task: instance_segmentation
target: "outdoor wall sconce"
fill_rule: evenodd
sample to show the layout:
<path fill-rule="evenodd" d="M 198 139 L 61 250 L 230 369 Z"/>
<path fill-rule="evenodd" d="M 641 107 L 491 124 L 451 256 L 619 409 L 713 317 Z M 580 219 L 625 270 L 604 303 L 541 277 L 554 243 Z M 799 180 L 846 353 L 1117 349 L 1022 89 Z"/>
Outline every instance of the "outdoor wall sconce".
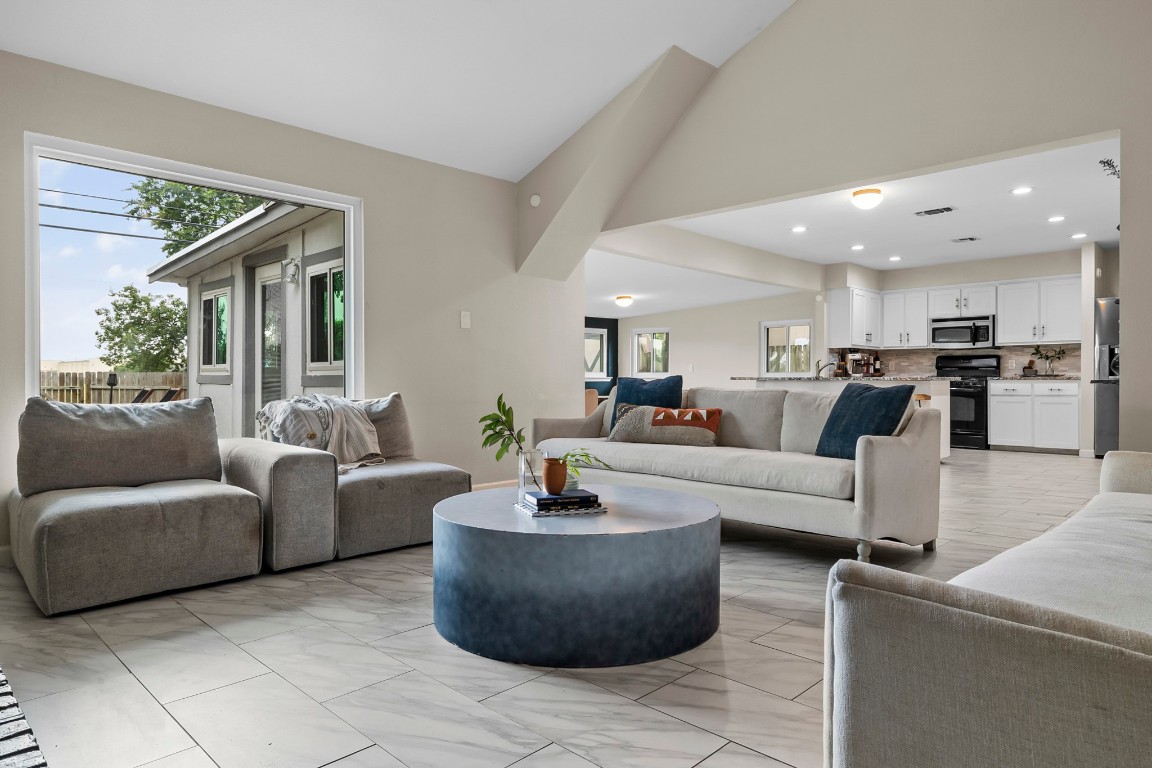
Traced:
<path fill-rule="evenodd" d="M 284 269 L 285 280 L 291 283 L 297 283 L 299 278 L 300 266 L 300 259 L 290 257 L 281 262 Z"/>

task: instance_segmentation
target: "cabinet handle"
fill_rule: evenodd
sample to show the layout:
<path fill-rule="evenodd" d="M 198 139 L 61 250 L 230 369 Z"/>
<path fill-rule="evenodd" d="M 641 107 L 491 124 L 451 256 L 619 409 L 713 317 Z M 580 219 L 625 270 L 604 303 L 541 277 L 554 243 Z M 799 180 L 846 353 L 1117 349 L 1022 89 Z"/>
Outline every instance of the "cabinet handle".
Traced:
<path fill-rule="evenodd" d="M 1004 387 L 1004 391 L 1018 391 L 1014 388 Z"/>
<path fill-rule="evenodd" d="M 964 307 L 966 309 L 967 309 L 969 305 L 969 301 L 968 297 L 965 297 L 963 301 Z"/>
<path fill-rule="evenodd" d="M 903 333 L 900 333 L 899 336 L 899 341 L 898 343 L 902 345 L 904 342 Z"/>
<path fill-rule="evenodd" d="M 955 307 L 956 309 L 960 309 L 960 299 L 956 297 L 955 302 Z"/>
<path fill-rule="evenodd" d="M 1033 338 L 1035 338 L 1037 334 L 1037 329 L 1035 325 L 1033 327 L 1032 334 Z"/>
<path fill-rule="evenodd" d="M 1041 338 L 1043 338 L 1046 334 L 1046 327 L 1045 325 L 1041 325 Z"/>

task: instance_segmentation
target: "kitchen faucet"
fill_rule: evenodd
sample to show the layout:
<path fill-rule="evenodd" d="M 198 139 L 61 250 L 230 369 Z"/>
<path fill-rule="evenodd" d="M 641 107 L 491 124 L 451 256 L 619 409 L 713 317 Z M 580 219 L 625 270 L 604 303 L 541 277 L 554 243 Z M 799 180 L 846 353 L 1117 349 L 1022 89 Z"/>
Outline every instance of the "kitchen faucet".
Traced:
<path fill-rule="evenodd" d="M 823 378 L 822 373 L 826 368 L 833 367 L 833 368 L 837 365 L 837 361 L 831 361 L 825 364 L 824 364 L 822 360 L 817 360 L 815 378 Z"/>

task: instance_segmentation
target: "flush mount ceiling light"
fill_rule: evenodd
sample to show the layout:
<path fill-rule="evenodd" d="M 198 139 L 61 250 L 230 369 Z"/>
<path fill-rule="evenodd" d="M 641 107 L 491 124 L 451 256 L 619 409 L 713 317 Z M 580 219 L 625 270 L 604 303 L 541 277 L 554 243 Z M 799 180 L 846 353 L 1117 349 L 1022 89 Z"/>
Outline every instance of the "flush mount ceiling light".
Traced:
<path fill-rule="evenodd" d="M 854 251 L 860 251 L 864 250 L 864 245 L 858 244 L 856 245 L 851 246 L 851 250 Z"/>
<path fill-rule="evenodd" d="M 1056 216 L 1048 217 L 1047 221 L 1050 223 L 1057 223 L 1065 221 L 1065 217 L 1061 215 Z"/>
<path fill-rule="evenodd" d="M 889 261 L 896 262 L 900 261 L 903 257 L 896 255 L 889 257 Z"/>
<path fill-rule="evenodd" d="M 620 307 L 626 307 L 630 306 L 633 302 L 633 297 L 629 295 L 617 295 L 614 300 L 616 304 Z"/>
<path fill-rule="evenodd" d="M 807 227 L 803 225 L 799 225 L 792 227 L 791 231 L 794 233 L 803 233 L 807 231 Z"/>
<path fill-rule="evenodd" d="M 882 191 L 877 188 L 858 189 L 852 193 L 852 204 L 856 207 L 863 210 L 868 210 L 876 207 L 882 202 L 883 198 Z"/>
<path fill-rule="evenodd" d="M 1071 239 L 1083 239 L 1087 237 L 1087 233 L 1078 233 L 1071 235 Z"/>
<path fill-rule="evenodd" d="M 1016 188 L 1012 190 L 1012 194 L 1017 195 L 1024 195 L 1028 194 L 1032 192 L 1034 188 L 1027 186 L 1022 186 Z"/>

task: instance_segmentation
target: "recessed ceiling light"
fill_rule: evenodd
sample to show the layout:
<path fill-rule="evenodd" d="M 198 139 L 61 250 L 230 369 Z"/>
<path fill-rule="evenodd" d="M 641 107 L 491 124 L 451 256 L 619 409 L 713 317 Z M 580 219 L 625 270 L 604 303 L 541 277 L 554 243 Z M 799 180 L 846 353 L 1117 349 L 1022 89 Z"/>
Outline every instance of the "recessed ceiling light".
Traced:
<path fill-rule="evenodd" d="M 802 225 L 799 225 L 792 227 L 791 231 L 794 233 L 802 233 L 807 231 L 807 227 Z"/>
<path fill-rule="evenodd" d="M 633 297 L 629 295 L 620 295 L 616 296 L 614 300 L 617 305 L 621 307 L 626 307 L 630 306 L 633 302 Z"/>
<path fill-rule="evenodd" d="M 900 261 L 903 257 L 896 255 L 889 257 L 889 261 L 896 262 Z"/>
<path fill-rule="evenodd" d="M 1087 237 L 1087 233 L 1078 233 L 1071 235 L 1071 239 L 1083 239 Z"/>
<path fill-rule="evenodd" d="M 1012 194 L 1017 195 L 1025 195 L 1031 193 L 1034 188 L 1026 186 L 1022 186 L 1016 188 L 1012 190 Z"/>
<path fill-rule="evenodd" d="M 1056 216 L 1048 217 L 1047 221 L 1050 223 L 1057 223 L 1065 221 L 1065 217 L 1061 215 Z"/>
<path fill-rule="evenodd" d="M 860 251 L 864 249 L 864 245 L 858 244 L 856 245 L 851 246 L 851 250 L 856 251 Z"/>

